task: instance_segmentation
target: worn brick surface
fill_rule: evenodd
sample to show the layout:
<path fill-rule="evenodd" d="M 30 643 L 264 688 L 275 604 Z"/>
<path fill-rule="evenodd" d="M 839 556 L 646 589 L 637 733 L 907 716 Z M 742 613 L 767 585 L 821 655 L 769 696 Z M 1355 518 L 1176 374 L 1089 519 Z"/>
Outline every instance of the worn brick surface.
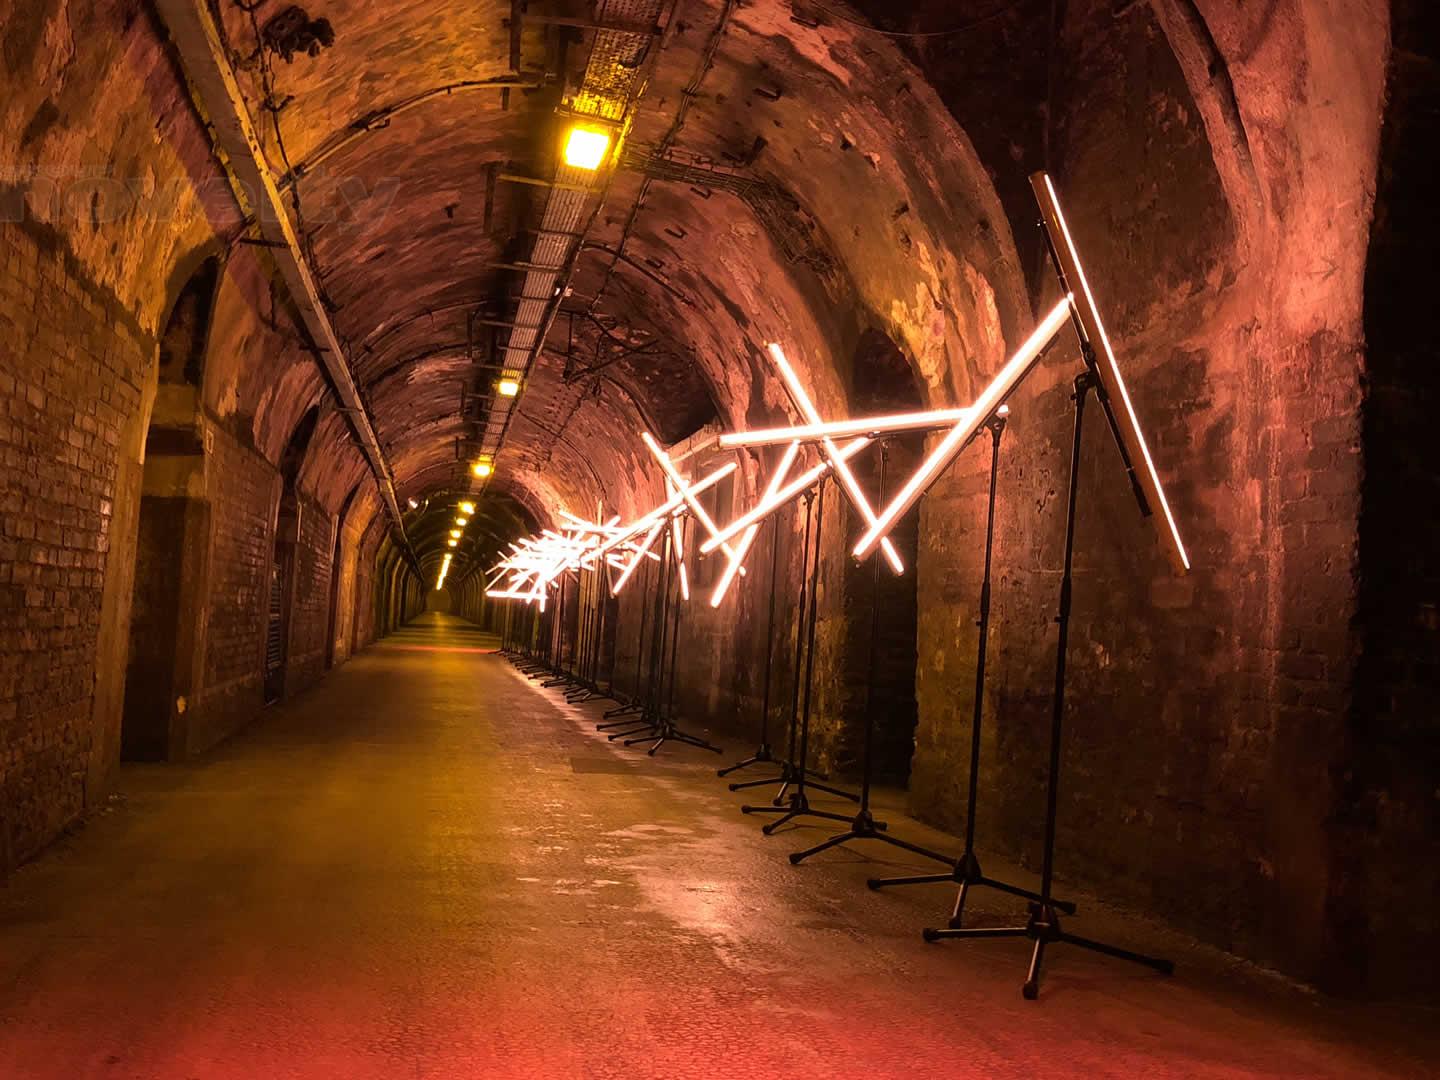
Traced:
<path fill-rule="evenodd" d="M 84 809 L 85 781 L 94 739 L 91 705 L 96 676 L 96 647 L 122 428 L 126 414 L 140 407 L 141 384 L 155 344 L 103 290 L 87 282 L 53 237 L 40 230 L 0 225 L 0 444 L 4 481 L 0 505 L 0 775 L 0 867 L 27 857 Z"/>

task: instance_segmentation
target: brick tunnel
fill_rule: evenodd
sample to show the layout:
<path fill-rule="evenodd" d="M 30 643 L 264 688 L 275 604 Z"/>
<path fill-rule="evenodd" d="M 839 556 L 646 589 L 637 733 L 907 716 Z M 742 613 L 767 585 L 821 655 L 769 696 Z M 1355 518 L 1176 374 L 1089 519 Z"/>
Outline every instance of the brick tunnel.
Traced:
<path fill-rule="evenodd" d="M 774 1076 L 802 1067 L 835 1076 L 1440 1076 L 1432 1007 L 1440 1000 L 1440 439 L 1440 368 L 1425 316 L 1437 285 L 1433 196 L 1440 20 L 1424 0 L 307 0 L 0 0 L 0 1075 L 17 1077 Z M 855 544 L 958 426 L 874 431 L 846 465 L 812 435 L 792 452 L 818 479 L 786 503 L 771 499 L 792 451 L 730 441 L 737 432 L 965 409 L 974 432 L 863 559 Z M 1061 926 L 1056 909 L 978 886 L 967 918 L 1022 940 L 922 941 L 951 915 L 969 830 L 991 876 L 1076 900 L 1063 928 L 1175 961 L 1173 977 L 1051 937 L 1038 1001 L 1019 996 L 1033 944 Z M 813 807 L 767 837 L 715 771 L 752 753 L 762 730 L 774 756 L 727 779 L 819 777 Z M 844 832 L 861 787 L 890 834 L 949 857 L 944 863 L 862 835 L 792 867 L 783 856 Z M 1004 433 L 982 403 L 1053 309 L 1064 324 L 1004 395 Z M 600 726 L 629 707 L 652 732 L 685 731 L 651 756 Z M 767 511 L 739 556 L 702 543 L 755 509 Z M 1057 604 L 1067 609 L 1063 707 L 1056 705 Z M 598 551 L 541 573 L 524 552 Z M 1063 197 L 1065 230 L 1045 215 L 1042 174 Z M 932 874 L 947 881 L 867 890 L 876 877 Z M 603 541 L 638 523 L 618 559 Z M 1074 398 L 1093 400 L 1076 444 Z"/>

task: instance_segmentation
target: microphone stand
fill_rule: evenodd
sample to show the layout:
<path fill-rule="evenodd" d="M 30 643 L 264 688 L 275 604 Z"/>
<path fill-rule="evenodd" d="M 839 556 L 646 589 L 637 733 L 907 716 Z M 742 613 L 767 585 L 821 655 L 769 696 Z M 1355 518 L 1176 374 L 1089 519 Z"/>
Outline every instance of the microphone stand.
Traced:
<path fill-rule="evenodd" d="M 766 648 L 762 684 L 762 701 L 760 715 L 759 745 L 756 751 L 748 757 L 729 766 L 717 770 L 717 775 L 721 777 L 755 764 L 776 762 L 768 737 L 773 657 L 773 644 L 779 541 L 780 535 L 778 515 L 772 517 L 768 609 L 766 625 Z"/>
<path fill-rule="evenodd" d="M 951 858 L 888 834 L 886 824 L 873 818 L 870 808 L 873 767 L 873 739 L 875 715 L 874 700 L 874 684 L 877 672 L 880 596 L 880 556 L 877 551 L 872 557 L 872 604 L 869 655 L 869 687 L 864 730 L 862 780 L 858 809 L 847 831 L 832 837 L 808 849 L 790 854 L 789 859 L 794 866 L 813 855 L 852 840 L 863 839 L 876 840 L 943 863 L 952 863 Z M 884 504 L 888 459 L 888 442 L 882 439 L 879 501 Z M 807 720 L 808 716 L 808 689 L 807 685 Z"/>

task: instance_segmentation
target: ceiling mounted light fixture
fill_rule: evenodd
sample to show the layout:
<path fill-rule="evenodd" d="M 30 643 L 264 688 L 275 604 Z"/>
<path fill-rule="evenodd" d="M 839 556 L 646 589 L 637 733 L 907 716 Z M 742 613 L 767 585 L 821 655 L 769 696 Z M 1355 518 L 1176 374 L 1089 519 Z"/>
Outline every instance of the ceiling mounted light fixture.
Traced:
<path fill-rule="evenodd" d="M 563 158 L 566 165 L 590 171 L 596 171 L 606 159 L 611 140 L 608 131 L 577 125 L 571 128 L 566 137 Z"/>
<path fill-rule="evenodd" d="M 471 468 L 472 474 L 479 478 L 486 478 L 493 474 L 493 465 L 487 460 L 482 459 L 477 461 L 472 464 Z"/>
<path fill-rule="evenodd" d="M 455 520 L 456 524 L 463 527 L 467 524 L 469 519 L 464 516 L 457 516 Z"/>
<path fill-rule="evenodd" d="M 453 548 L 458 546 L 458 540 L 452 538 L 447 541 L 448 546 Z"/>
<path fill-rule="evenodd" d="M 474 515 L 476 507 L 473 502 L 466 501 L 459 504 L 459 509 L 462 514 L 467 515 Z"/>
<path fill-rule="evenodd" d="M 496 386 L 497 393 L 502 396 L 512 398 L 517 396 L 519 392 L 520 386 L 518 379 L 510 377 L 505 377 L 500 380 Z"/>
<path fill-rule="evenodd" d="M 459 528 L 450 530 L 450 536 L 455 539 L 459 539 L 463 533 Z"/>

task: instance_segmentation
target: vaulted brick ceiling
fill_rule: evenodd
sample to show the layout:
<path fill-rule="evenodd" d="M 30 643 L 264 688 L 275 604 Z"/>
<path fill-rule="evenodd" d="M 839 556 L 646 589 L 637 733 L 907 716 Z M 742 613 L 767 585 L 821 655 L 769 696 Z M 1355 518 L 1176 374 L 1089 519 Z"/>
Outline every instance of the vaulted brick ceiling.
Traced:
<path fill-rule="evenodd" d="M 795 19 L 789 0 L 682 4 L 645 54 L 631 132 L 580 254 L 559 316 L 526 385 L 489 490 L 543 523 L 560 507 L 634 512 L 660 490 L 636 433 L 644 427 L 673 442 L 714 420 L 729 426 L 780 412 L 779 387 L 766 375 L 759 351 L 768 340 L 784 340 L 828 407 L 843 398 L 840 355 L 866 326 L 882 326 L 915 360 L 917 382 L 946 399 L 996 364 L 1028 313 L 1009 228 L 988 178 L 963 131 L 891 42 L 834 19 Z M 337 36 L 318 56 L 272 63 L 269 112 L 251 18 L 236 5 L 221 4 L 226 35 L 272 161 L 297 192 L 314 262 L 405 501 L 468 489 L 465 449 L 492 379 L 476 372 L 505 334 L 522 274 L 505 266 L 527 257 L 547 189 L 498 179 L 497 173 L 549 177 L 565 122 L 555 109 L 583 69 L 593 34 L 526 19 L 519 39 L 521 90 L 473 85 L 510 78 L 510 4 L 368 3 L 332 0 L 321 9 Z M 415 538 L 427 563 L 437 557 L 445 532 L 416 521 Z"/>

